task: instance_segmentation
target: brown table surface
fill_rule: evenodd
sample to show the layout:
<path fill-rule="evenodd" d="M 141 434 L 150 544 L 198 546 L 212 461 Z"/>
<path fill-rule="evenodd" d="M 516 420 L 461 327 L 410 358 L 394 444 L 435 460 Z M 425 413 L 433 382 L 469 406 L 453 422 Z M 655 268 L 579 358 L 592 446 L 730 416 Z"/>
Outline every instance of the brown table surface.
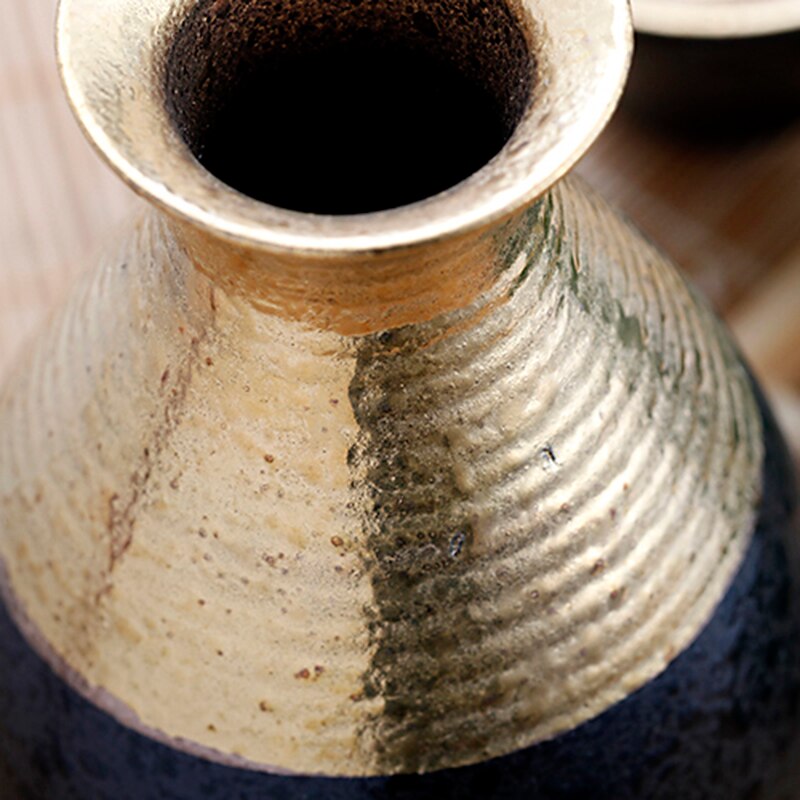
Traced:
<path fill-rule="evenodd" d="M 622 109 L 577 170 L 620 207 L 691 275 L 731 324 L 743 348 L 769 388 L 788 432 L 800 444 L 800 124 L 737 145 L 701 144 L 683 141 L 642 125 Z M 101 162 L 79 132 L 62 96 L 53 53 L 53 28 L 56 0 L 0 0 L 0 374 L 19 347 L 73 282 L 79 272 L 91 265 L 93 253 L 138 201 Z"/>

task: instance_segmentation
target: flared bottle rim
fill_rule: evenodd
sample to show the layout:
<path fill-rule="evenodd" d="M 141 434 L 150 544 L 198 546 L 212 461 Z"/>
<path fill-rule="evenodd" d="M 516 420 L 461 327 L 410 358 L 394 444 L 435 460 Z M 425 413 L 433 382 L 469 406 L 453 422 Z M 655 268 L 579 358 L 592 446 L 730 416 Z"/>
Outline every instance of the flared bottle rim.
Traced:
<path fill-rule="evenodd" d="M 570 170 L 601 132 L 616 107 L 626 79 L 632 48 L 632 27 L 627 0 L 508 0 L 508 5 L 526 31 L 535 68 L 530 99 L 507 144 L 484 167 L 450 189 L 415 203 L 387 210 L 347 215 L 302 213 L 273 206 L 240 193 L 214 176 L 196 159 L 167 108 L 163 74 L 170 42 L 189 12 L 197 8 L 198 0 L 60 0 L 57 31 L 60 72 L 72 107 L 89 140 L 109 164 L 135 191 L 180 220 L 244 247 L 325 256 L 390 251 L 430 243 L 490 225 L 533 202 Z"/>

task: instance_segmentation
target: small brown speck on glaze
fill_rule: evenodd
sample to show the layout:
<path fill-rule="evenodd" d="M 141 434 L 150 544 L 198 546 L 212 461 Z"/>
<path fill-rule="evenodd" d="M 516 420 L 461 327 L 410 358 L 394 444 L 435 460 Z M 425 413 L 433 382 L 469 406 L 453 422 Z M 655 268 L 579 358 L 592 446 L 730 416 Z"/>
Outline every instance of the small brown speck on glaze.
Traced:
<path fill-rule="evenodd" d="M 618 602 L 623 600 L 627 591 L 625 586 L 612 590 L 609 597 L 612 602 Z"/>

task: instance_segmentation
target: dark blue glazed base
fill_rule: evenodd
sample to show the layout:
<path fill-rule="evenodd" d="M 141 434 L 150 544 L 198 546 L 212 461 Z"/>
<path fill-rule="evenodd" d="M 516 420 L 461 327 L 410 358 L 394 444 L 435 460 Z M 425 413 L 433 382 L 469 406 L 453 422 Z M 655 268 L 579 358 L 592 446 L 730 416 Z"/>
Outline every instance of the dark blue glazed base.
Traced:
<path fill-rule="evenodd" d="M 0 796 L 4 800 L 404 800 L 519 800 L 615 799 L 624 800 L 717 798 L 744 800 L 772 796 L 766 775 L 771 773 L 794 738 L 800 698 L 800 634 L 795 615 L 797 583 L 792 584 L 786 543 L 793 504 L 788 458 L 769 414 L 765 411 L 767 457 L 763 505 L 755 537 L 737 577 L 703 633 L 660 676 L 600 716 L 551 741 L 480 765 L 424 775 L 368 779 L 331 779 L 286 777 L 229 768 L 178 752 L 127 729 L 83 699 L 50 670 L 21 637 L 5 610 L 0 612 Z"/>

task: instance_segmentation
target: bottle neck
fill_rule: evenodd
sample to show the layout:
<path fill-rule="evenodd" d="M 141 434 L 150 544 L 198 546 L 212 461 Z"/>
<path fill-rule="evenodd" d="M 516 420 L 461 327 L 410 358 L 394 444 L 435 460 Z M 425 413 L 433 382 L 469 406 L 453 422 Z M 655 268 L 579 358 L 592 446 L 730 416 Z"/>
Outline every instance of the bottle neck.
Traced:
<path fill-rule="evenodd" d="M 241 300 L 246 300 L 258 311 L 333 333 L 358 336 L 424 323 L 494 295 L 493 288 L 509 279 L 518 266 L 509 243 L 530 229 L 530 217 L 539 215 L 539 202 L 533 208 L 494 225 L 453 238 L 390 251 L 341 255 L 282 253 L 235 244 L 188 224 L 170 221 L 170 228 L 196 269 L 224 293 Z"/>

